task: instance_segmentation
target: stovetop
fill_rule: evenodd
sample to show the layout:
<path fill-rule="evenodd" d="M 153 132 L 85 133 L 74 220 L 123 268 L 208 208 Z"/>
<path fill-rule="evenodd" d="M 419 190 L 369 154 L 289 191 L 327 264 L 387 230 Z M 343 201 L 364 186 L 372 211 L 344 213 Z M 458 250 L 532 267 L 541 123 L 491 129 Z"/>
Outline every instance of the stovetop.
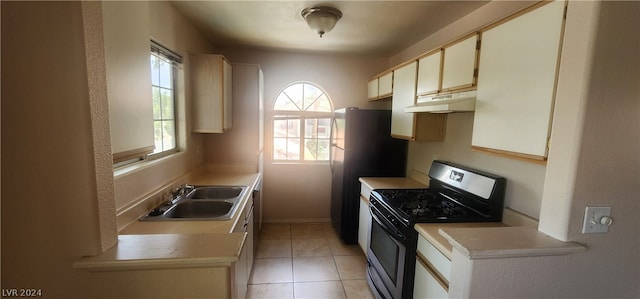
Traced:
<path fill-rule="evenodd" d="M 417 222 L 455 222 L 478 221 L 486 221 L 486 216 L 459 202 L 452 196 L 448 195 L 441 190 L 423 189 L 377 189 L 371 193 L 391 211 L 406 222 L 416 223 Z"/>

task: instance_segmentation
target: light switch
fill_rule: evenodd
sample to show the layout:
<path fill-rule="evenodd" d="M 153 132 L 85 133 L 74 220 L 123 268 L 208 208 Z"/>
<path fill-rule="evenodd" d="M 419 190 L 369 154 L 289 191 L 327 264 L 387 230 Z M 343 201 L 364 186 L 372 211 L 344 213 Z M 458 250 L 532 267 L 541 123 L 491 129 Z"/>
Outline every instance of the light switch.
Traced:
<path fill-rule="evenodd" d="M 611 207 L 586 207 L 583 225 L 582 233 L 604 233 L 608 232 L 608 227 L 613 223 L 613 219 L 611 217 Z"/>

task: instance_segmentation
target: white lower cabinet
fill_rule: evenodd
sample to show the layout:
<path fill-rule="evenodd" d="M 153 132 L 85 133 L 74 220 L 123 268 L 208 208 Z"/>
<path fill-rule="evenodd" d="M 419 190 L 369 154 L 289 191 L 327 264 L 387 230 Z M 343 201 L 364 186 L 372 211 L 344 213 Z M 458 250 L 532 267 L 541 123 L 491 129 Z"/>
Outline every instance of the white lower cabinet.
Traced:
<path fill-rule="evenodd" d="M 358 243 L 365 254 L 368 247 L 368 228 L 371 222 L 371 216 L 369 212 L 369 205 L 367 201 L 361 196 L 360 200 L 359 209 L 359 218 L 358 239 Z"/>
<path fill-rule="evenodd" d="M 360 200 L 359 207 L 359 216 L 358 239 L 358 243 L 362 250 L 366 254 L 368 246 L 368 229 L 370 225 L 371 221 L 371 215 L 369 211 L 369 198 L 371 193 L 371 189 L 365 184 L 361 184 Z"/>
<path fill-rule="evenodd" d="M 244 299 L 247 293 L 248 283 L 252 268 L 254 255 L 253 250 L 253 202 L 248 203 L 240 216 L 241 221 L 236 226 L 233 232 L 243 232 L 247 233 L 246 240 L 242 248 L 238 261 L 233 264 L 231 270 L 233 274 L 232 294 L 232 298 L 237 299 Z"/>
<path fill-rule="evenodd" d="M 444 298 L 448 298 L 448 291 L 435 277 L 428 267 L 420 258 L 417 258 L 416 264 L 414 289 L 413 298 L 418 299 Z"/>
<path fill-rule="evenodd" d="M 451 261 L 428 241 L 423 237 L 419 235 L 418 241 L 416 262 L 414 284 L 413 298 L 418 299 L 448 298 L 448 288 L 451 266 Z"/>

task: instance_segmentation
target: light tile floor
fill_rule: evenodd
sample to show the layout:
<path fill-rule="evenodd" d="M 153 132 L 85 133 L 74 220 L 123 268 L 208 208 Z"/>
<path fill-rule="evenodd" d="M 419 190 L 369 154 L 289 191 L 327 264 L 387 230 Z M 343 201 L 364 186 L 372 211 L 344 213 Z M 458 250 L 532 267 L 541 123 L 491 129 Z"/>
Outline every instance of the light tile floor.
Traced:
<path fill-rule="evenodd" d="M 339 239 L 330 223 L 268 223 L 263 225 L 250 279 L 247 296 L 248 299 L 261 298 L 293 298 L 298 299 L 305 298 L 352 299 L 356 298 L 365 299 L 374 298 L 367 284 L 365 275 L 366 267 L 366 259 L 359 245 L 346 245 Z"/>

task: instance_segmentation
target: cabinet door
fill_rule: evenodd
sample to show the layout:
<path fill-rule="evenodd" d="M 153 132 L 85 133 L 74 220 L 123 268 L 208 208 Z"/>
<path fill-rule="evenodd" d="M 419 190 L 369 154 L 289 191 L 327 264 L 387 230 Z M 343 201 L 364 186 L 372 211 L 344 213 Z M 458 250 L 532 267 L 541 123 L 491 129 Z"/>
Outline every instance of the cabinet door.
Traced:
<path fill-rule="evenodd" d="M 150 87 L 151 79 L 149 60 L 150 53 L 149 34 L 149 4 L 142 2 L 134 2 L 107 1 L 102 3 L 103 17 L 103 22 L 108 101 L 111 144 L 114 160 L 121 161 L 144 155 L 153 151 L 154 147 L 154 134 L 152 92 Z"/>
<path fill-rule="evenodd" d="M 412 140 L 414 139 L 414 129 L 415 115 L 412 113 L 403 112 L 406 107 L 414 105 L 415 101 L 416 89 L 417 62 L 414 61 L 395 70 L 394 69 L 393 84 L 392 115 L 391 130 L 391 135 L 396 138 Z"/>
<path fill-rule="evenodd" d="M 253 204 L 250 202 L 244 207 L 239 216 L 239 220 L 233 229 L 233 233 L 247 233 L 247 236 L 241 250 L 238 260 L 232 265 L 233 281 L 232 285 L 233 289 L 233 293 L 232 298 L 244 299 L 246 296 L 248 285 L 248 281 L 253 262 L 253 229 L 250 224 L 253 219 Z"/>
<path fill-rule="evenodd" d="M 378 86 L 379 82 L 378 78 L 377 78 L 370 80 L 368 83 L 368 99 L 376 99 L 378 96 Z"/>
<path fill-rule="evenodd" d="M 444 298 L 448 298 L 448 290 L 437 279 L 420 258 L 416 258 L 416 262 L 414 282 L 414 289 L 413 298 L 418 299 L 427 299 Z"/>
<path fill-rule="evenodd" d="M 371 220 L 371 216 L 369 212 L 369 207 L 368 203 L 364 198 L 362 193 L 360 199 L 359 214 L 359 218 L 358 239 L 358 243 L 363 251 L 365 254 L 368 247 L 368 230 Z"/>
<path fill-rule="evenodd" d="M 231 66 L 225 58 L 221 55 L 199 54 L 190 54 L 191 83 L 193 102 L 193 131 L 203 133 L 222 133 L 231 127 L 231 91 L 232 87 L 231 83 Z"/>
<path fill-rule="evenodd" d="M 246 217 L 247 221 L 247 241 L 245 246 L 245 250 L 247 251 L 247 279 L 250 276 L 252 269 L 254 258 L 254 254 L 255 254 L 254 250 L 255 246 L 254 241 L 255 228 L 254 217 L 254 206 L 253 204 Z"/>
<path fill-rule="evenodd" d="M 389 72 L 379 77 L 378 86 L 378 96 L 381 97 L 389 96 L 392 94 L 393 90 L 393 72 Z"/>
<path fill-rule="evenodd" d="M 248 280 L 249 274 L 247 271 L 247 247 L 246 245 L 242 247 L 241 253 L 236 263 L 234 263 L 234 292 L 232 297 L 239 299 L 244 299 L 246 296 L 248 285 Z"/>
<path fill-rule="evenodd" d="M 433 93 L 437 93 L 439 89 L 440 76 L 442 51 L 438 51 L 434 53 L 422 58 L 418 62 L 418 70 L 417 89 L 416 93 L 418 96 Z"/>
<path fill-rule="evenodd" d="M 564 2 L 552 2 L 482 33 L 482 45 L 480 59 L 480 67 L 473 132 L 472 144 L 475 148 L 495 150 L 499 152 L 540 160 L 544 160 L 547 154 L 547 142 L 550 131 L 562 29 Z"/>
<path fill-rule="evenodd" d="M 232 68 L 230 63 L 225 59 L 223 59 L 223 86 L 222 91 L 223 103 L 223 112 L 224 110 L 223 119 L 223 131 L 229 130 L 232 126 Z"/>
<path fill-rule="evenodd" d="M 444 49 L 443 75 L 442 82 L 442 91 L 471 87 L 475 85 L 475 73 L 477 46 L 477 35 L 474 35 L 468 38 L 450 46 Z"/>

